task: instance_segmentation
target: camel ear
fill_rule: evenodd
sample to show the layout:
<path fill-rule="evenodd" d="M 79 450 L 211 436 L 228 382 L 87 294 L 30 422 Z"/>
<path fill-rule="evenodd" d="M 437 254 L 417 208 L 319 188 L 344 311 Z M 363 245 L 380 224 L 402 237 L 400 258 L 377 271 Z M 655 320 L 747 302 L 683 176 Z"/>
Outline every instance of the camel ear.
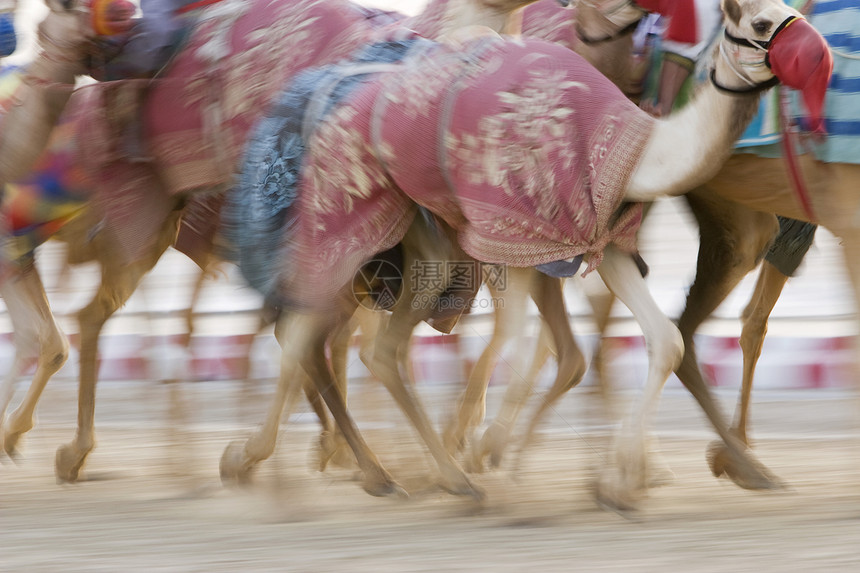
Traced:
<path fill-rule="evenodd" d="M 731 22 L 737 26 L 739 26 L 742 13 L 741 12 L 741 8 L 737 1 L 738 0 L 723 0 L 722 10 L 725 15 Z"/>

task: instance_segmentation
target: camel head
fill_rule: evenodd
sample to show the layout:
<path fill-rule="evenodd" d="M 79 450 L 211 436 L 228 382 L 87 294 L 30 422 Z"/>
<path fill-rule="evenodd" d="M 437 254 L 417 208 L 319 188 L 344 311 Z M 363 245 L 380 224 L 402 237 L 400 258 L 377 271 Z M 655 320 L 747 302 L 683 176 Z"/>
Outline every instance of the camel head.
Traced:
<path fill-rule="evenodd" d="M 576 5 L 577 34 L 582 43 L 589 46 L 600 44 L 610 41 L 633 32 L 641 19 L 648 13 L 633 0 L 580 0 Z M 561 5 L 568 5 L 563 0 Z"/>
<path fill-rule="evenodd" d="M 716 59 L 716 75 L 721 67 L 729 72 L 727 77 L 736 76 L 744 80 L 750 89 L 771 84 L 778 81 L 787 86 L 801 91 L 809 114 L 810 128 L 815 131 L 823 131 L 822 111 L 825 92 L 831 76 L 833 65 L 832 55 L 825 40 L 797 11 L 787 6 L 780 0 L 721 0 L 721 6 L 725 16 L 725 39 L 721 44 Z M 715 85 L 720 86 L 719 81 L 714 74 Z M 742 87 L 739 91 L 749 91 Z"/>
<path fill-rule="evenodd" d="M 129 30 L 135 6 L 126 0 L 44 0 L 49 11 L 38 27 L 39 45 L 49 59 L 76 66 L 75 73 L 84 73 L 83 64 L 92 49 L 93 42 L 97 37 Z"/>
<path fill-rule="evenodd" d="M 447 7 L 447 20 L 451 30 L 465 26 L 485 26 L 498 33 L 513 34 L 520 34 L 522 25 L 521 14 L 521 9 L 538 0 L 449 0 Z"/>
<path fill-rule="evenodd" d="M 578 40 L 575 50 L 625 93 L 636 91 L 633 86 L 638 82 L 634 79 L 633 61 L 631 57 L 633 46 L 633 32 L 641 19 L 646 15 L 646 11 L 631 0 L 580 0 L 576 5 L 575 27 Z"/>

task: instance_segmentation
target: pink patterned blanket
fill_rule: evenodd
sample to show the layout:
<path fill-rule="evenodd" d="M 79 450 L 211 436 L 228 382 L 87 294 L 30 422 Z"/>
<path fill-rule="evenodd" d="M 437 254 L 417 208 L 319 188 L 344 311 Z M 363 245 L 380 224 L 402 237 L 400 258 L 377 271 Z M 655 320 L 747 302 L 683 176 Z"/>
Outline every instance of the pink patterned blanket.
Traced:
<path fill-rule="evenodd" d="M 158 161 L 162 175 L 171 193 L 222 184 L 232 176 L 248 131 L 287 79 L 301 69 L 334 61 L 366 42 L 373 28 L 351 3 L 337 0 L 247 0 L 238 3 L 234 15 L 207 17 L 208 11 L 221 9 L 223 3 L 197 12 L 200 22 L 164 77 L 155 80 L 148 92 L 144 111 L 148 146 Z M 82 145 L 103 146 L 107 133 L 87 130 Z"/>
<path fill-rule="evenodd" d="M 641 219 L 641 205 L 622 204 L 624 187 L 641 154 L 654 120 L 627 100 L 620 91 L 576 54 L 561 46 L 540 41 L 486 38 L 471 42 L 462 52 L 435 43 L 403 63 L 402 71 L 383 74 L 368 83 L 323 122 L 310 140 L 299 200 L 298 226 L 285 269 L 287 296 L 301 306 L 325 304 L 365 260 L 399 242 L 411 220 L 416 203 L 429 209 L 457 230 L 460 243 L 468 254 L 483 262 L 530 266 L 586 254 L 590 270 L 599 264 L 604 247 L 611 242 L 629 251 L 635 250 L 635 235 Z"/>
<path fill-rule="evenodd" d="M 128 259 L 133 260 L 148 246 L 174 202 L 173 194 L 230 185 L 249 131 L 290 76 L 305 68 L 337 61 L 363 44 L 386 23 L 369 17 L 355 5 L 344 0 L 231 0 L 234 10 L 230 14 L 213 16 L 230 3 L 226 1 L 196 12 L 199 21 L 190 38 L 164 76 L 154 81 L 147 91 L 144 113 L 147 148 L 156 161 L 150 166 L 117 161 L 115 131 L 105 119 L 105 85 L 89 86 L 84 100 L 78 103 L 80 122 L 78 142 L 82 164 L 97 183 L 97 197 L 106 215 L 106 225 L 124 248 Z"/>

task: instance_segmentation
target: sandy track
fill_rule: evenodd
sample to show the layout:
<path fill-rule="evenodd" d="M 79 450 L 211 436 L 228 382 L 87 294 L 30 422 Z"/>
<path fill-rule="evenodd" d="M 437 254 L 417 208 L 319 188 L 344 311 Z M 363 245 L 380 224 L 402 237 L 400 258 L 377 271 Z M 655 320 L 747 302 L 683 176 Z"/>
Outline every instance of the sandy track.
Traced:
<path fill-rule="evenodd" d="M 710 435 L 686 395 L 671 392 L 664 401 L 659 422 L 662 449 L 677 478 L 674 483 L 653 493 L 640 512 L 628 519 L 598 509 L 589 495 L 589 485 L 606 441 L 584 395 L 568 397 L 516 478 L 503 470 L 474 477 L 489 493 L 482 506 L 436 491 L 427 478 L 431 465 L 381 390 L 365 386 L 352 394 L 356 416 L 383 461 L 413 496 L 405 501 L 372 498 L 363 493 L 346 470 L 322 474 L 310 470 L 316 426 L 304 415 L 284 432 L 276 457 L 262 466 L 251 489 L 224 489 L 217 480 L 217 461 L 227 441 L 246 435 L 263 404 L 260 400 L 244 403 L 245 417 L 236 412 L 236 389 L 226 385 L 199 384 L 186 396 L 198 406 L 178 432 L 163 414 L 167 390 L 146 385 L 114 384 L 102 389 L 99 405 L 99 445 L 87 467 L 89 481 L 72 486 L 57 486 L 52 471 L 54 449 L 73 435 L 72 387 L 49 388 L 38 428 L 27 439 L 21 464 L 0 467 L 0 572 L 154 571 L 176 572 L 285 571 L 620 571 L 856 571 L 860 566 L 860 449 L 852 425 L 852 401 L 838 395 L 800 401 L 798 393 L 784 400 L 770 396 L 756 406 L 758 450 L 763 461 L 793 486 L 789 492 L 751 493 L 710 477 L 702 455 Z M 428 392 L 436 411 L 453 396 L 448 389 Z"/>

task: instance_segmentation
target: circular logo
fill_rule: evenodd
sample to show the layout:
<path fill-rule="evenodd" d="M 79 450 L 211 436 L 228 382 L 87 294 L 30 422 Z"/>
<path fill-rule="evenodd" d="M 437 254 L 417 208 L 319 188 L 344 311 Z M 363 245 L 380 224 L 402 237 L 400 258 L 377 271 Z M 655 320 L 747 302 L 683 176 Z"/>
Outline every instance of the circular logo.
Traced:
<path fill-rule="evenodd" d="M 390 261 L 379 259 L 374 259 L 365 263 L 357 272 L 353 281 L 353 294 L 357 302 L 366 308 L 373 310 L 390 310 L 397 302 L 403 282 L 403 278 L 399 268 Z"/>

